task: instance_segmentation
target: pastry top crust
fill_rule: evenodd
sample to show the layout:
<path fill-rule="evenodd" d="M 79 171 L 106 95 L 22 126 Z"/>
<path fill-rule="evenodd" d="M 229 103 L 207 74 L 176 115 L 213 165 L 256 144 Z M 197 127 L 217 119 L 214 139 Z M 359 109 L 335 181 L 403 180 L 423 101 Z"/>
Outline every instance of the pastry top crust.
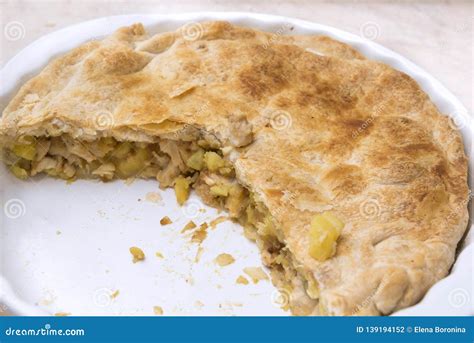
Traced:
<path fill-rule="evenodd" d="M 85 140 L 111 135 L 123 140 L 153 141 L 157 136 L 192 140 L 201 135 L 212 136 L 220 146 L 232 147 L 231 157 L 239 180 L 255 193 L 283 229 L 286 243 L 303 270 L 312 273 L 320 286 L 320 301 L 330 315 L 387 314 L 418 302 L 429 287 L 447 274 L 454 260 L 455 249 L 466 228 L 468 217 L 467 162 L 461 138 L 448 117 L 439 113 L 428 97 L 410 77 L 386 65 L 365 59 L 351 47 L 326 37 L 314 36 L 279 36 L 239 27 L 223 22 L 198 23 L 198 37 L 189 37 L 180 30 L 148 37 L 140 24 L 120 29 L 106 40 L 89 42 L 53 61 L 38 75 L 24 85 L 5 110 L 0 125 L 0 136 L 5 141 L 24 134 L 40 135 L 44 134 L 57 135 L 65 132 Z M 310 220 L 314 214 L 332 209 L 346 224 L 338 242 L 336 256 L 324 262 L 313 260 L 308 253 Z"/>

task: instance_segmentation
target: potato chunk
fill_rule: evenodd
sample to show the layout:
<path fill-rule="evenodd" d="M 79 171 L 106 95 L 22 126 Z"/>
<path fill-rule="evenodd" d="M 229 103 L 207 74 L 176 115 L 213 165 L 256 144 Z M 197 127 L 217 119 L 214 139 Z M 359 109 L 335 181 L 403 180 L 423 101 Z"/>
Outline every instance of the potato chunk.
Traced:
<path fill-rule="evenodd" d="M 232 218 L 237 218 L 242 213 L 244 209 L 247 205 L 248 200 L 247 199 L 247 194 L 243 187 L 237 184 L 233 184 L 228 191 L 229 195 L 226 201 L 226 207 L 229 211 L 229 213 Z"/>
<path fill-rule="evenodd" d="M 183 205 L 185 203 L 189 196 L 190 180 L 187 179 L 182 176 L 180 176 L 175 180 L 175 184 L 174 187 L 177 201 L 179 205 Z"/>
<path fill-rule="evenodd" d="M 135 176 L 145 169 L 147 165 L 148 160 L 150 159 L 150 155 L 149 151 L 145 148 L 138 148 L 135 152 L 129 155 L 125 158 L 118 161 L 116 166 L 117 168 L 117 173 L 120 177 L 125 178 L 132 177 L 130 176 Z"/>
<path fill-rule="evenodd" d="M 325 212 L 325 213 L 314 216 L 311 222 L 310 235 L 310 241 L 309 254 L 315 259 L 322 262 L 328 259 L 334 255 L 336 251 L 336 243 L 344 226 L 344 223 L 331 212 Z"/>
<path fill-rule="evenodd" d="M 189 158 L 186 162 L 186 165 L 190 168 L 197 170 L 201 170 L 204 166 L 204 150 L 200 149 L 197 151 L 192 155 Z"/>
<path fill-rule="evenodd" d="M 132 149 L 132 145 L 128 142 L 120 142 L 117 147 L 112 151 L 111 155 L 116 158 L 124 158 L 130 153 Z"/>
<path fill-rule="evenodd" d="M 23 142 L 24 140 L 24 143 L 20 143 L 14 144 L 11 150 L 12 150 L 15 155 L 22 158 L 26 160 L 32 161 L 35 158 L 36 154 L 36 142 L 34 138 L 32 137 L 24 137 Z"/>
<path fill-rule="evenodd" d="M 216 184 L 218 185 L 211 186 L 210 189 L 210 194 L 214 195 L 215 196 L 227 197 L 229 194 L 230 185 L 226 184 Z"/>
<path fill-rule="evenodd" d="M 28 177 L 28 172 L 24 169 L 16 165 L 14 165 L 10 167 L 11 172 L 18 178 L 22 180 L 26 180 Z"/>
<path fill-rule="evenodd" d="M 219 156 L 216 152 L 210 151 L 205 153 L 204 157 L 205 163 L 208 169 L 212 172 L 214 172 L 221 168 L 225 166 L 225 162 L 220 155 Z"/>
<path fill-rule="evenodd" d="M 143 250 L 138 247 L 132 246 L 129 250 L 133 257 L 133 263 L 136 263 L 145 259 L 145 255 L 143 251 Z"/>

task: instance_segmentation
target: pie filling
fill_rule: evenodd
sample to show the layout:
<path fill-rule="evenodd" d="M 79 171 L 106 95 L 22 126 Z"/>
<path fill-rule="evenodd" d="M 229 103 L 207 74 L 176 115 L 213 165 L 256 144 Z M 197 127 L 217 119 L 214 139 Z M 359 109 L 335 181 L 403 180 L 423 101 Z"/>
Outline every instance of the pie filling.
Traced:
<path fill-rule="evenodd" d="M 298 264 L 284 242 L 283 233 L 261 201 L 251 192 L 237 181 L 232 163 L 226 157 L 222 150 L 205 140 L 199 140 L 190 142 L 165 139 L 159 139 L 153 143 L 118 141 L 112 137 L 103 138 L 93 141 L 79 141 L 66 134 L 55 137 L 37 137 L 25 136 L 4 149 L 3 153 L 5 162 L 16 177 L 23 179 L 40 174 L 45 174 L 71 182 L 77 179 L 99 179 L 106 182 L 115 179 L 144 178 L 156 178 L 162 188 L 174 187 L 178 203 L 182 205 L 187 201 L 191 188 L 195 190 L 205 203 L 211 206 L 227 210 L 231 218 L 243 226 L 246 237 L 254 241 L 261 251 L 264 264 L 270 268 L 273 282 L 285 295 L 281 304 L 284 309 L 290 308 L 295 315 L 303 315 L 321 313 L 322 309 L 318 307 L 318 285 L 311 273 Z M 315 218 L 317 223 L 312 223 L 311 234 L 315 244 L 310 249 L 316 258 L 333 255 L 337 237 L 325 234 L 320 235 L 321 219 L 326 225 L 328 220 Z"/>

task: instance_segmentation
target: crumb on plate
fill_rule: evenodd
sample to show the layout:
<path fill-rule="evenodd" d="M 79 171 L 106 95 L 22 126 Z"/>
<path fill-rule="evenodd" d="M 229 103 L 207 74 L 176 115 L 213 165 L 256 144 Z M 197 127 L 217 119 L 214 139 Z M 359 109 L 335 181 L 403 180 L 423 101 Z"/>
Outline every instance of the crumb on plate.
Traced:
<path fill-rule="evenodd" d="M 247 267 L 243 269 L 244 273 L 248 275 L 252 280 L 255 284 L 262 280 L 267 280 L 269 279 L 268 276 L 261 267 Z"/>
<path fill-rule="evenodd" d="M 162 199 L 161 195 L 159 193 L 155 192 L 148 192 L 145 197 L 145 200 L 154 203 L 160 203 Z"/>
<path fill-rule="evenodd" d="M 142 249 L 141 249 L 137 247 L 131 247 L 129 250 L 133 257 L 133 263 L 135 263 L 141 261 L 145 259 L 145 255 Z"/>
<path fill-rule="evenodd" d="M 207 237 L 207 232 L 208 224 L 206 223 L 204 223 L 200 225 L 199 229 L 194 232 L 192 236 L 191 241 L 194 243 L 202 243 Z"/>
<path fill-rule="evenodd" d="M 227 266 L 235 262 L 235 260 L 233 256 L 229 254 L 225 253 L 222 253 L 215 258 L 215 262 L 220 266 L 222 267 Z"/>
<path fill-rule="evenodd" d="M 167 225 L 172 224 L 172 223 L 171 219 L 167 216 L 163 217 L 160 221 L 160 224 L 163 225 Z"/>
<path fill-rule="evenodd" d="M 188 222 L 181 231 L 181 233 L 185 233 L 185 232 L 193 229 L 197 227 L 197 226 L 192 220 Z"/>
<path fill-rule="evenodd" d="M 236 280 L 236 283 L 239 284 L 248 285 L 249 283 L 249 282 L 244 276 L 240 275 Z"/>
<path fill-rule="evenodd" d="M 217 225 L 229 219 L 227 216 L 219 216 L 210 222 L 210 227 L 213 229 L 215 229 Z"/>

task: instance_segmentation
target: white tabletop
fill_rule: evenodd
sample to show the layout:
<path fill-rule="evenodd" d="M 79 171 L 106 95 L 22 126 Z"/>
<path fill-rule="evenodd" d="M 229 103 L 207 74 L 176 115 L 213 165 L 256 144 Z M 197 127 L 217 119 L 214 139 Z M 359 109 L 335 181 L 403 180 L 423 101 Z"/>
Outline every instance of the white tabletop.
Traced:
<path fill-rule="evenodd" d="M 438 79 L 460 99 L 471 113 L 473 106 L 473 1 L 456 1 L 430 2 L 415 4 L 403 1 L 378 1 L 352 2 L 348 0 L 331 2 L 304 0 L 271 1 L 265 0 L 252 1 L 244 0 L 231 0 L 227 1 L 209 0 L 186 1 L 168 0 L 155 1 L 147 0 L 123 0 L 119 1 L 85 0 L 80 1 L 52 0 L 0 1 L 0 22 L 3 33 L 0 37 L 0 66 L 4 65 L 12 56 L 29 43 L 47 33 L 78 22 L 103 16 L 136 13 L 176 13 L 211 10 L 216 11 L 248 11 L 282 15 L 304 19 L 336 27 L 354 33 L 371 37 L 377 42 L 403 55 L 426 70 Z"/>

